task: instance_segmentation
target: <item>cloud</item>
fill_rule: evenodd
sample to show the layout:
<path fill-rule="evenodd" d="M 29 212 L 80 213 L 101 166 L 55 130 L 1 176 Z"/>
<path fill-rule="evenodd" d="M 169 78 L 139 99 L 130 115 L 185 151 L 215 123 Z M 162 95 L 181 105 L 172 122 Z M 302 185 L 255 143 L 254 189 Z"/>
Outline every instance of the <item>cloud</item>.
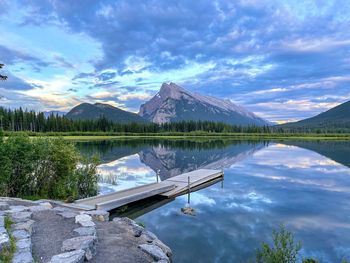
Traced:
<path fill-rule="evenodd" d="M 306 1 L 252 0 L 239 1 L 217 0 L 188 1 L 182 0 L 167 2 L 156 0 L 134 1 L 93 1 L 77 0 L 73 2 L 55 0 L 47 1 L 30 0 L 24 4 L 14 1 L 5 1 L 8 11 L 1 13 L 4 23 L 0 29 L 12 28 L 7 39 L 0 41 L 0 56 L 10 65 L 9 70 L 20 79 L 56 82 L 56 76 L 68 75 L 71 79 L 70 96 L 82 100 L 91 98 L 90 94 L 104 92 L 117 93 L 120 98 L 129 98 L 122 103 L 128 109 L 136 109 L 150 94 L 154 94 L 162 82 L 175 81 L 193 91 L 229 99 L 241 104 L 273 121 L 293 120 L 311 116 L 349 98 L 348 85 L 350 38 L 349 21 L 350 4 L 347 0 L 323 1 L 310 0 Z M 289 105 L 288 101 L 304 103 L 303 111 Z M 134 89 L 131 96 L 127 87 Z M 104 99 L 117 100 L 110 96 Z"/>

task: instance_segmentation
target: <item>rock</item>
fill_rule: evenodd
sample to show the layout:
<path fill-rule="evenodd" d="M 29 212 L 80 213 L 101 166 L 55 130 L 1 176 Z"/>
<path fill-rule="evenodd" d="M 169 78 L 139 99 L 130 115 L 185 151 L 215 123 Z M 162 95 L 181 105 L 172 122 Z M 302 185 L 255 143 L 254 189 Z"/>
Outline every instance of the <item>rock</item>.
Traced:
<path fill-rule="evenodd" d="M 93 256 L 96 252 L 96 248 L 97 238 L 94 236 L 80 236 L 63 241 L 62 247 L 61 250 L 62 252 L 66 252 L 74 250 L 79 250 L 81 249 L 85 251 L 85 259 L 89 261 L 90 260 L 91 260 Z"/>
<path fill-rule="evenodd" d="M 164 253 L 162 249 L 155 245 L 151 244 L 143 244 L 138 246 L 142 251 L 150 255 L 153 259 L 157 261 L 162 260 L 166 260 L 168 263 L 169 261 L 169 260 L 165 253 Z"/>
<path fill-rule="evenodd" d="M 88 215 L 84 214 L 80 214 L 82 215 L 77 215 L 75 218 L 75 222 L 80 224 L 83 227 L 94 227 L 95 225 L 93 221 L 92 222 L 92 217 Z"/>
<path fill-rule="evenodd" d="M 4 202 L 0 202 L 0 210 L 5 210 L 9 209 L 9 207 L 8 203 Z"/>
<path fill-rule="evenodd" d="M 41 205 L 39 206 L 45 207 L 49 209 L 52 209 L 53 207 L 51 203 L 49 202 L 42 202 L 38 204 Z"/>
<path fill-rule="evenodd" d="M 27 210 L 27 207 L 22 205 L 17 205 L 19 206 L 9 206 L 10 212 L 11 213 L 22 212 Z"/>
<path fill-rule="evenodd" d="M 23 230 L 28 231 L 31 235 L 33 231 L 33 225 L 35 221 L 33 220 L 29 220 L 27 221 L 14 224 L 11 226 L 12 230 Z"/>
<path fill-rule="evenodd" d="M 75 218 L 77 215 L 77 213 L 70 211 L 63 211 L 65 212 L 57 213 L 60 215 L 65 218 Z"/>
<path fill-rule="evenodd" d="M 152 232 L 145 230 L 143 230 L 141 237 L 143 237 L 144 238 L 146 242 L 151 243 L 155 240 L 158 239 Z"/>
<path fill-rule="evenodd" d="M 140 226 L 134 221 L 128 218 L 124 217 L 122 218 L 115 218 L 114 217 L 113 222 L 123 225 L 124 225 L 129 227 L 133 233 L 135 237 L 140 237 L 142 233 L 144 230 L 144 228 Z"/>
<path fill-rule="evenodd" d="M 79 236 L 96 236 L 96 228 L 94 227 L 80 227 L 73 230 L 73 231 L 79 234 Z"/>
<path fill-rule="evenodd" d="M 53 256 L 49 263 L 80 263 L 84 262 L 85 252 L 84 250 L 75 250 L 73 251 L 64 253 Z"/>
<path fill-rule="evenodd" d="M 16 252 L 14 255 L 12 262 L 13 263 L 32 263 L 34 262 L 31 252 Z"/>
<path fill-rule="evenodd" d="M 83 227 L 95 227 L 95 223 L 92 221 L 79 221 L 79 224 Z"/>
<path fill-rule="evenodd" d="M 28 221 L 31 217 L 32 216 L 32 212 L 16 212 L 11 215 L 12 220 L 16 223 Z"/>
<path fill-rule="evenodd" d="M 4 232 L 0 233 L 0 250 L 1 252 L 3 248 L 11 246 L 10 245 L 10 240 L 8 235 L 7 232 Z"/>
<path fill-rule="evenodd" d="M 16 251 L 19 252 L 32 252 L 32 243 L 30 238 L 25 238 L 27 239 L 21 239 L 16 242 Z"/>
<path fill-rule="evenodd" d="M 159 239 L 155 239 L 153 242 L 153 244 L 157 246 L 162 249 L 162 250 L 170 259 L 172 256 L 172 250 L 166 245 L 161 241 Z"/>
<path fill-rule="evenodd" d="M 181 208 L 181 212 L 187 215 L 195 216 L 195 210 L 193 208 L 189 207 L 184 207 L 186 208 Z"/>
<path fill-rule="evenodd" d="M 53 208 L 54 211 L 61 212 L 69 211 L 69 209 L 64 207 L 58 206 L 57 206 Z"/>
<path fill-rule="evenodd" d="M 29 238 L 30 236 L 29 232 L 24 230 L 16 230 L 12 232 L 12 234 L 17 240 Z"/>
<path fill-rule="evenodd" d="M 103 221 L 109 221 L 109 212 L 102 210 L 93 210 L 91 211 L 87 211 L 82 213 L 85 214 L 92 216 L 95 219 L 99 221 L 105 222 Z"/>
<path fill-rule="evenodd" d="M 5 217 L 4 216 L 0 216 L 0 227 L 4 227 L 5 223 Z"/>
<path fill-rule="evenodd" d="M 52 209 L 46 206 L 38 205 L 34 205 L 36 206 L 29 206 L 28 209 L 32 212 L 36 212 L 49 210 Z"/>
<path fill-rule="evenodd" d="M 75 218 L 75 222 L 78 223 L 80 221 L 92 221 L 92 217 L 88 215 L 84 214 L 79 214 L 81 215 L 77 215 Z"/>

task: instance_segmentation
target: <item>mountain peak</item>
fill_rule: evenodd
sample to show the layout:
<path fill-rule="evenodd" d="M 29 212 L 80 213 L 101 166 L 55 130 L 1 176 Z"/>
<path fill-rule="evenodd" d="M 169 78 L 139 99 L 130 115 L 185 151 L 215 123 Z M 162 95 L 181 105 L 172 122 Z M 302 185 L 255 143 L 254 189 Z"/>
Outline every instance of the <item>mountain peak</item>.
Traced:
<path fill-rule="evenodd" d="M 139 115 L 147 119 L 156 123 L 161 123 L 174 121 L 193 120 L 224 122 L 239 125 L 268 125 L 268 123 L 264 120 L 240 106 L 236 105 L 228 99 L 221 99 L 209 96 L 205 96 L 189 92 L 180 86 L 172 82 L 168 83 L 163 83 L 158 93 L 149 101 L 144 104 L 140 107 Z"/>
<path fill-rule="evenodd" d="M 182 93 L 187 91 L 183 89 L 183 88 L 172 82 L 168 83 L 170 84 L 164 83 L 163 83 L 159 92 L 158 93 L 159 96 L 165 98 L 165 97 L 178 98 L 181 94 Z"/>

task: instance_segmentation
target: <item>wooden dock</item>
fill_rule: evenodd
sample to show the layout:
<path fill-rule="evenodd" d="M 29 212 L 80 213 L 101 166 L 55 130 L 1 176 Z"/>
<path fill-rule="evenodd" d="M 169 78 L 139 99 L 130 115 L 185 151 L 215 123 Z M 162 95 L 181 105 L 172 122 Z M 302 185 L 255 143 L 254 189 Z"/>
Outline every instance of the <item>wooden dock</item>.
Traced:
<path fill-rule="evenodd" d="M 223 171 L 217 170 L 200 169 L 191 172 L 172 177 L 158 183 L 154 183 L 145 185 L 108 194 L 77 200 L 74 204 L 82 209 L 90 210 L 95 209 L 112 210 L 121 206 L 148 198 L 152 196 L 160 195 L 169 198 L 173 198 L 179 195 L 199 189 L 210 184 L 210 182 L 216 182 L 224 176 Z"/>

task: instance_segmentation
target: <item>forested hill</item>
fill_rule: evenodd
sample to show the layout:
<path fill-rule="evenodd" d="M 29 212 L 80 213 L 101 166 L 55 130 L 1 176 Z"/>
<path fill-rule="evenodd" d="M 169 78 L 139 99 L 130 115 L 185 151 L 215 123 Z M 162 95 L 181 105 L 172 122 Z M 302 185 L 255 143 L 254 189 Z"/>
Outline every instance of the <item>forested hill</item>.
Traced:
<path fill-rule="evenodd" d="M 143 123 L 149 122 L 147 120 L 136 114 L 131 112 L 125 111 L 113 106 L 107 104 L 99 103 L 92 104 L 88 103 L 82 103 L 69 111 L 66 115 L 67 118 L 74 120 L 96 120 L 104 116 L 107 120 L 112 121 L 118 123 L 130 123 L 134 122 Z"/>
<path fill-rule="evenodd" d="M 346 130 L 344 129 L 350 130 L 350 100 L 316 116 L 296 122 L 292 123 L 288 123 L 277 126 L 287 130 L 303 130 L 307 129 L 324 131 L 322 130 Z"/>

